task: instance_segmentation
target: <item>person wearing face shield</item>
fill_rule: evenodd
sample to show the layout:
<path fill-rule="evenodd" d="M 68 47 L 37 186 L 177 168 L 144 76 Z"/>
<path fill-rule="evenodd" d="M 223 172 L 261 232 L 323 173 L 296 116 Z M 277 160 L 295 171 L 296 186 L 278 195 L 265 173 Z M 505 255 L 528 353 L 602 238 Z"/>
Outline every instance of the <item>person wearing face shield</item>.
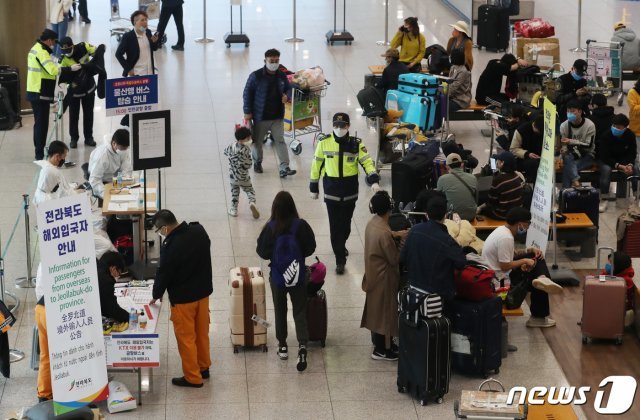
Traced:
<path fill-rule="evenodd" d="M 114 251 L 108 251 L 97 261 L 97 267 L 101 313 L 103 317 L 111 318 L 119 323 L 128 322 L 129 316 L 129 312 L 125 309 L 119 306 L 114 292 L 117 279 L 125 270 L 125 263 L 122 255 Z"/>
<path fill-rule="evenodd" d="M 563 122 L 567 119 L 566 115 L 568 103 L 573 100 L 578 100 L 580 107 L 583 111 L 585 116 L 589 117 L 589 104 L 591 100 L 591 96 L 586 88 L 587 84 L 586 76 L 588 67 L 588 63 L 582 59 L 577 59 L 568 73 L 564 74 L 558 78 L 561 88 L 556 97 L 556 103 L 558 107 L 559 122 Z"/>
<path fill-rule="evenodd" d="M 524 287 L 531 295 L 531 301 L 530 306 L 531 316 L 526 323 L 527 328 L 543 328 L 555 326 L 556 322 L 549 317 L 550 312 L 548 294 L 562 293 L 563 288 L 549 278 L 549 271 L 541 250 L 537 247 L 515 250 L 515 237 L 525 236 L 531 221 L 531 214 L 528 209 L 521 207 L 515 207 L 507 213 L 506 224 L 495 229 L 486 240 L 484 244 L 482 255 L 494 271 L 498 280 L 505 285 L 509 284 L 512 289 Z M 518 295 L 522 300 L 514 302 L 518 307 L 524 300 L 527 292 Z"/>
<path fill-rule="evenodd" d="M 130 177 L 132 173 L 132 167 L 129 150 L 130 141 L 129 138 L 129 131 L 125 129 L 118 129 L 114 133 L 110 142 L 100 145 L 91 153 L 88 166 L 89 176 L 89 182 L 92 188 L 93 195 L 104 199 L 104 184 L 112 182 L 114 176 L 121 172 L 124 177 Z"/>
<path fill-rule="evenodd" d="M 584 117 L 581 103 L 576 99 L 569 101 L 566 107 L 566 116 L 567 120 L 560 125 L 560 133 L 561 151 L 564 164 L 563 171 L 563 188 L 580 186 L 580 181 L 579 171 L 590 167 L 594 164 L 595 154 L 596 130 L 595 125 L 592 121 Z"/>
<path fill-rule="evenodd" d="M 345 245 L 350 235 L 352 218 L 358 196 L 359 183 L 358 178 L 360 164 L 366 173 L 366 181 L 374 193 L 380 190 L 379 182 L 380 178 L 377 172 L 373 161 L 361 139 L 349 135 L 350 119 L 347 113 L 336 113 L 333 117 L 333 134 L 318 140 L 311 168 L 310 181 L 310 194 L 312 199 L 318 199 L 320 177 L 323 176 L 323 183 L 324 199 L 327 209 L 330 228 L 330 238 L 336 262 L 336 274 L 344 274 L 348 252 Z"/>
<path fill-rule="evenodd" d="M 263 67 L 251 73 L 246 83 L 243 93 L 243 104 L 244 120 L 253 122 L 253 146 L 252 155 L 255 173 L 263 173 L 262 163 L 263 157 L 263 141 L 268 131 L 273 139 L 273 146 L 279 161 L 279 174 L 281 178 L 296 174 L 295 170 L 289 168 L 289 154 L 287 146 L 284 140 L 284 104 L 290 100 L 291 88 L 285 73 L 279 70 L 280 66 L 280 52 L 275 49 L 270 49 L 265 52 L 264 63 Z"/>
<path fill-rule="evenodd" d="M 385 97 L 388 90 L 396 90 L 398 87 L 398 82 L 399 76 L 410 72 L 408 67 L 406 64 L 399 61 L 399 51 L 395 48 L 390 48 L 381 56 L 385 58 L 386 67 L 384 69 L 382 75 L 381 80 L 375 84 L 375 87 L 382 90 Z"/>

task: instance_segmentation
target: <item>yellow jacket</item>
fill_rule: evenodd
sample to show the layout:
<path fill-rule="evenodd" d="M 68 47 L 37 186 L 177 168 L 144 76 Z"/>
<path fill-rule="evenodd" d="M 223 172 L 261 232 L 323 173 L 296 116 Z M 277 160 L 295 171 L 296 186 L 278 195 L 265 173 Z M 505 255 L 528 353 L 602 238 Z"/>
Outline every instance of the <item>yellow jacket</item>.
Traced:
<path fill-rule="evenodd" d="M 420 63 L 424 56 L 426 47 L 426 41 L 424 35 L 421 33 L 416 37 L 409 33 L 398 31 L 391 41 L 391 48 L 400 48 L 400 52 L 399 61 L 407 63 L 413 63 L 417 64 Z"/>
<path fill-rule="evenodd" d="M 45 44 L 38 40 L 31 49 L 28 55 L 27 92 L 39 95 L 40 100 L 53 102 L 54 98 L 56 76 L 59 74 L 59 68 L 53 61 L 51 55 L 51 49 Z"/>
<path fill-rule="evenodd" d="M 634 88 L 629 90 L 628 94 L 629 118 L 630 122 L 629 129 L 635 133 L 636 137 L 640 137 L 640 94 Z"/>

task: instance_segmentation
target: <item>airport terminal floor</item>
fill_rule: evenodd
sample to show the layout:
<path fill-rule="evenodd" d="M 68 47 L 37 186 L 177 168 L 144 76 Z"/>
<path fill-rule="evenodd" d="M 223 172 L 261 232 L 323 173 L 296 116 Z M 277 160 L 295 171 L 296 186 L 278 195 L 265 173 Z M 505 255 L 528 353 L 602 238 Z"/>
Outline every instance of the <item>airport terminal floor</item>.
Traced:
<path fill-rule="evenodd" d="M 367 205 L 372 193 L 360 178 L 360 194 L 354 214 L 345 275 L 336 276 L 325 204 L 309 198 L 309 174 L 314 152 L 313 135 L 301 136 L 302 154 L 289 156 L 297 174 L 280 179 L 275 151 L 270 142 L 264 145 L 264 174 L 251 173 L 261 217 L 254 220 L 243 193 L 236 218 L 227 215 L 231 205 L 228 166 L 223 150 L 234 138 L 234 125 L 243 119 L 242 92 L 249 73 L 263 66 L 264 51 L 273 47 L 281 51 L 281 63 L 292 71 L 319 65 L 331 83 L 320 104 L 323 130 L 330 133 L 332 116 L 339 111 L 351 115 L 351 134 L 360 136 L 370 150 L 375 150 L 376 134 L 369 128 L 356 99 L 369 65 L 385 64 L 381 56 L 386 48 L 375 43 L 384 39 L 384 1 L 374 0 L 347 1 L 346 27 L 356 37 L 352 45 L 326 45 L 325 34 L 333 25 L 333 0 L 297 0 L 297 35 L 305 42 L 287 44 L 284 39 L 293 36 L 292 1 L 244 0 L 243 29 L 251 39 L 250 46 L 234 45 L 228 49 L 221 38 L 229 29 L 229 3 L 208 1 L 207 35 L 216 41 L 204 45 L 193 40 L 202 36 L 202 1 L 188 0 L 184 3 L 185 51 L 172 51 L 177 36 L 173 19 L 168 24 L 166 45 L 154 53 L 158 71 L 160 109 L 171 110 L 172 165 L 162 171 L 163 207 L 172 210 L 179 220 L 200 221 L 212 239 L 213 287 L 210 303 L 211 376 L 199 390 L 173 386 L 170 379 L 183 374 L 167 303 L 163 305 L 158 327 L 161 340 L 160 367 L 143 371 L 143 404 L 134 411 L 110 415 L 101 404 L 106 417 L 148 419 L 287 419 L 291 418 L 340 419 L 453 419 L 453 404 L 463 390 L 475 390 L 483 379 L 454 374 L 443 403 L 423 406 L 409 395 L 398 393 L 396 383 L 397 362 L 371 360 L 371 334 L 360 326 L 365 297 L 361 287 L 364 270 L 364 229 L 371 216 Z M 256 253 L 256 240 L 269 216 L 273 198 L 280 189 L 291 192 L 301 217 L 308 221 L 317 236 L 316 255 L 327 264 L 326 292 L 329 318 L 326 348 L 310 342 L 307 371 L 297 373 L 295 356 L 284 362 L 277 358 L 275 332 L 268 330 L 269 352 L 246 350 L 235 354 L 230 341 L 228 271 L 235 266 L 268 266 Z M 30 367 L 35 298 L 34 289 L 15 289 L 14 279 L 26 274 L 25 238 L 21 219 L 14 235 L 8 238 L 22 209 L 22 194 L 32 194 L 39 167 L 33 163 L 32 116 L 27 115 L 22 128 L 0 132 L 0 228 L 6 287 L 21 299 L 16 324 L 9 333 L 10 347 L 26 352 L 25 359 L 11 365 L 11 379 L 0 379 L 0 418 L 12 418 L 20 408 L 36 404 L 36 373 Z M 628 333 L 621 347 L 607 342 L 583 349 L 575 318 L 562 317 L 569 305 L 581 304 L 578 289 L 552 301 L 551 314 L 559 324 L 555 332 L 525 327 L 528 315 L 509 318 L 509 342 L 519 349 L 504 359 L 497 378 L 508 388 L 515 386 L 580 386 L 591 370 L 605 369 L 601 377 L 629 374 L 638 367 L 637 338 Z M 389 39 L 406 16 L 418 16 L 428 44 L 446 44 L 458 15 L 439 0 L 389 0 Z M 583 2 L 581 43 L 588 39 L 609 40 L 616 21 L 625 20 L 632 28 L 640 24 L 640 2 L 601 0 Z M 128 22 L 111 22 L 107 2 L 89 2 L 90 25 L 76 19 L 69 24 L 68 34 L 74 40 L 106 45 L 105 61 L 109 77 L 120 77 L 122 70 L 114 55 L 118 42 L 109 29 Z M 535 16 L 551 21 L 560 40 L 560 60 L 566 69 L 585 54 L 568 51 L 577 46 L 578 0 L 535 0 Z M 488 160 L 489 140 L 479 132 L 488 126 L 485 121 L 450 122 L 457 139 L 484 164 Z M 611 205 L 600 217 L 598 246 L 616 247 L 616 220 L 627 204 Z M 106 117 L 103 99 L 95 102 L 94 138 L 100 145 L 119 127 L 120 117 Z M 81 163 L 87 162 L 92 149 L 81 142 L 66 158 L 79 164 L 63 171 L 68 181 L 82 181 Z M 578 270 L 596 270 L 595 257 L 572 261 L 561 246 L 557 256 L 561 266 Z M 488 61 L 502 54 L 474 49 L 473 84 Z M 112 374 L 135 392 L 135 373 Z M 135 11 L 137 1 L 121 0 L 119 9 L 124 17 Z M 578 418 L 599 418 L 592 408 L 573 406 Z M 390 171 L 381 172 L 381 188 L 391 189 Z M 293 348 L 295 328 L 289 312 L 289 346 Z M 639 418 L 638 403 L 620 418 Z M 274 321 L 273 304 L 267 293 L 267 320 Z M 618 112 L 628 113 L 626 102 L 617 107 L 614 97 L 608 99 Z M 36 234 L 32 234 L 34 268 L 38 261 Z M 600 355 L 615 355 L 606 367 L 599 366 Z M 37 38 L 44 28 L 23 28 Z M 553 246 L 548 246 L 547 259 L 553 259 Z M 33 205 L 29 210 L 33 226 L 35 218 Z M 157 183 L 155 170 L 147 178 Z"/>

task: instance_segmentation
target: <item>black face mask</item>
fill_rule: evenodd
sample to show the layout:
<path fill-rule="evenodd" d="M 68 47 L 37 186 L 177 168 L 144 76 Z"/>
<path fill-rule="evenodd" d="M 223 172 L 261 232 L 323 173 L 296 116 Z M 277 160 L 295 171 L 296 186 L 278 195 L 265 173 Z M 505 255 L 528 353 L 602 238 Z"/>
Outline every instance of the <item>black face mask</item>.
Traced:
<path fill-rule="evenodd" d="M 61 159 L 58 163 L 59 164 L 56 166 L 61 167 L 64 165 L 65 161 L 65 159 Z"/>

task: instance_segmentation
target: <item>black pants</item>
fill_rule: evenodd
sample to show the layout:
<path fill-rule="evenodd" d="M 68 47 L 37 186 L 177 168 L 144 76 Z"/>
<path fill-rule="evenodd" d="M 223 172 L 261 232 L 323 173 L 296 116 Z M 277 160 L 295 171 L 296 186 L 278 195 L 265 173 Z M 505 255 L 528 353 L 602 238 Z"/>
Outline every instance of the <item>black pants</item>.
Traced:
<path fill-rule="evenodd" d="M 393 351 L 397 351 L 397 347 L 393 344 L 393 337 L 388 337 L 390 343 L 387 343 L 387 336 L 373 332 L 371 332 L 371 339 L 374 346 L 374 351 L 380 354 L 385 354 L 389 350 Z"/>
<path fill-rule="evenodd" d="M 46 145 L 46 142 L 49 125 L 50 109 L 50 102 L 39 100 L 31 101 L 34 117 L 33 139 L 35 150 L 35 160 L 42 160 L 44 157 L 44 149 Z"/>
<path fill-rule="evenodd" d="M 173 15 L 177 30 L 178 35 L 178 39 L 176 45 L 183 47 L 184 45 L 185 39 L 183 23 L 183 11 L 182 4 L 172 7 L 162 6 L 159 20 L 159 24 L 157 30 L 160 34 L 164 34 L 167 25 L 170 17 Z"/>
<path fill-rule="evenodd" d="M 276 337 L 280 346 L 286 345 L 288 336 L 287 319 L 288 306 L 287 305 L 287 295 L 291 296 L 292 307 L 297 339 L 300 345 L 306 345 L 308 341 L 308 333 L 306 313 L 307 301 L 307 288 L 305 283 L 289 288 L 282 288 L 270 282 L 274 307 L 276 333 Z"/>
<path fill-rule="evenodd" d="M 79 0 L 78 10 L 82 18 L 88 19 L 87 0 Z"/>
<path fill-rule="evenodd" d="M 80 107 L 82 104 L 83 120 L 83 131 L 85 143 L 93 140 L 93 111 L 95 99 L 95 93 L 91 93 L 84 96 L 85 97 L 77 98 L 71 97 L 69 103 L 69 133 L 72 141 L 78 142 L 79 136 L 78 125 L 80 112 Z"/>
<path fill-rule="evenodd" d="M 346 250 L 345 245 L 351 233 L 351 222 L 355 207 L 355 201 L 340 202 L 326 201 L 330 228 L 330 238 L 332 247 L 336 260 L 336 264 L 346 264 Z"/>
<path fill-rule="evenodd" d="M 532 317 L 542 318 L 547 316 L 550 314 L 548 294 L 546 292 L 536 289 L 532 286 L 532 281 L 538 277 L 543 275 L 549 278 L 550 274 L 545 260 L 538 260 L 534 268 L 528 272 L 523 271 L 519 268 L 511 270 L 510 277 L 512 283 L 523 281 L 528 282 L 531 299 L 530 309 Z M 525 258 L 533 258 L 533 254 L 527 254 Z"/>
<path fill-rule="evenodd" d="M 535 183 L 537 177 L 537 173 L 540 162 L 540 159 L 532 159 L 529 158 L 525 159 L 516 159 L 516 166 L 518 170 L 524 173 L 527 182 Z"/>

